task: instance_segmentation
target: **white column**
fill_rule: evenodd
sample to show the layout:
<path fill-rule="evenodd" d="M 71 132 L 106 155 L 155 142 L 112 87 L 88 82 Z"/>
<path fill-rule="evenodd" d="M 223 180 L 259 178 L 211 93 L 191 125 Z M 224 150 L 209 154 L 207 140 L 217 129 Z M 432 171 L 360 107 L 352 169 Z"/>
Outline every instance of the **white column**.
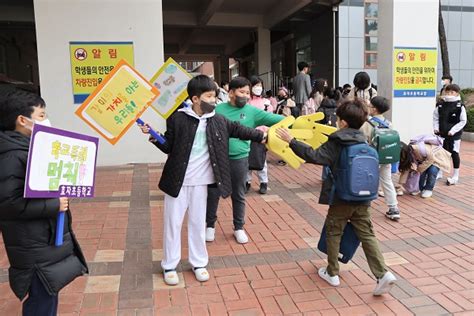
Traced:
<path fill-rule="evenodd" d="M 263 28 L 258 28 L 257 54 L 257 70 L 258 74 L 263 74 L 271 71 L 271 45 L 270 30 Z"/>
<path fill-rule="evenodd" d="M 378 84 L 379 94 L 388 98 L 392 101 L 391 118 L 403 141 L 407 141 L 414 136 L 432 132 L 432 114 L 435 107 L 435 96 L 429 97 L 394 97 L 394 47 L 401 47 L 436 48 L 438 44 L 438 18 L 439 0 L 419 0 L 415 1 L 403 0 L 394 0 L 392 1 L 379 1 L 378 36 Z M 438 67 L 434 63 L 435 70 Z"/>
<path fill-rule="evenodd" d="M 164 56 L 163 39 L 162 0 L 106 1 L 78 0 L 34 0 L 41 93 L 47 104 L 47 110 L 55 127 L 96 136 L 98 135 L 73 113 L 79 105 L 73 103 L 73 97 L 69 45 L 69 41 L 98 41 L 133 42 L 135 68 L 147 78 L 151 78 L 162 64 Z M 157 162 L 162 161 L 167 157 L 147 142 L 147 138 L 136 127 L 132 127 L 126 135 L 114 146 L 107 143 L 104 139 L 100 139 L 98 161 L 100 165 L 114 165 L 135 162 Z M 143 117 L 148 121 L 158 130 L 163 132 L 166 125 L 164 120 L 149 109 Z"/>

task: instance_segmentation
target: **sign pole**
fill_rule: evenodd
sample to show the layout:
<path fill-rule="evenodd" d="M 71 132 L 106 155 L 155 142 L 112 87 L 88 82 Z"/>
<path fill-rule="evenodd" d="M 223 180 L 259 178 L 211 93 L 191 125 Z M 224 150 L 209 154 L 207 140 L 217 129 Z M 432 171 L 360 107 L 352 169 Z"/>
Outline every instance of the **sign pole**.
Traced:
<path fill-rule="evenodd" d="M 160 144 L 164 144 L 166 140 L 165 139 L 165 138 L 160 135 L 160 134 L 150 127 L 149 126 L 150 130 L 150 135 L 154 137 Z M 145 122 L 139 118 L 136 121 L 138 124 L 144 126 L 145 124 Z"/>
<path fill-rule="evenodd" d="M 57 217 L 56 233 L 55 240 L 55 246 L 61 246 L 63 243 L 64 226 L 64 222 L 65 212 L 60 211 Z"/>

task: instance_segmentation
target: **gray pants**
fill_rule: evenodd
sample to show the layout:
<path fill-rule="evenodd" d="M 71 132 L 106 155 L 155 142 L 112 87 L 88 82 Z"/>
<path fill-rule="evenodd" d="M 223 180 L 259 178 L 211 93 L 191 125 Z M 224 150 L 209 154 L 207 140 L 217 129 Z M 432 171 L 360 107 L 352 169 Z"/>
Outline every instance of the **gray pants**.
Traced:
<path fill-rule="evenodd" d="M 234 230 L 242 230 L 245 223 L 245 196 L 248 167 L 248 157 L 237 160 L 230 160 L 230 168 L 232 187 L 232 194 L 231 194 L 233 213 L 233 220 Z M 208 188 L 206 219 L 207 227 L 214 227 L 217 219 L 217 212 L 220 195 L 217 186 L 210 185 Z"/>

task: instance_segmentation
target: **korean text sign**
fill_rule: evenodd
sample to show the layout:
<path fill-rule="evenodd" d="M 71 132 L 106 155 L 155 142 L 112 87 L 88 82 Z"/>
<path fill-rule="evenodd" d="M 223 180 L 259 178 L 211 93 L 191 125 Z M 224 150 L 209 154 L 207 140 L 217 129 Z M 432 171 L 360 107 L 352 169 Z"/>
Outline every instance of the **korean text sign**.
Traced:
<path fill-rule="evenodd" d="M 54 128 L 35 124 L 31 138 L 27 169 L 24 197 L 29 198 L 56 198 L 61 196 L 74 197 L 82 197 L 91 198 L 94 194 L 95 175 L 98 143 L 98 138 Z"/>
<path fill-rule="evenodd" d="M 133 66 L 134 65 L 133 42 L 70 42 L 70 56 L 74 103 L 79 104 L 83 102 L 97 87 L 112 70 L 119 60 L 124 59 Z"/>
<path fill-rule="evenodd" d="M 187 91 L 187 85 L 192 76 L 170 57 L 157 72 L 150 81 L 161 93 L 160 97 L 152 104 L 152 108 L 164 118 L 166 119 L 174 112 L 177 107 L 185 101 L 188 96 Z"/>
<path fill-rule="evenodd" d="M 76 111 L 76 114 L 108 141 L 112 144 L 116 144 L 119 140 L 156 98 L 161 93 L 135 70 L 123 60 L 121 60 L 99 86 Z"/>
<path fill-rule="evenodd" d="M 398 47 L 395 47 L 393 55 L 394 61 L 394 67 L 393 71 L 394 75 L 393 80 L 394 97 L 434 97 L 436 94 L 436 80 L 437 58 L 437 48 Z"/>

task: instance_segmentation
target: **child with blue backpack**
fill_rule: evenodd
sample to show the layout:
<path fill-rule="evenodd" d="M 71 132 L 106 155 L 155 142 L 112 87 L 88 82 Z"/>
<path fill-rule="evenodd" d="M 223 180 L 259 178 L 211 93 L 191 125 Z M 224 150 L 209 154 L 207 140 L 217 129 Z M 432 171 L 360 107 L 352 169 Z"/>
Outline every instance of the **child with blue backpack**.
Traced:
<path fill-rule="evenodd" d="M 388 293 L 396 280 L 395 276 L 387 270 L 374 232 L 370 214 L 370 204 L 372 199 L 376 198 L 378 185 L 378 161 L 376 151 L 367 144 L 365 136 L 359 129 L 367 119 L 367 110 L 363 101 L 356 99 L 349 99 L 339 106 L 336 113 L 338 130 L 329 136 L 328 141 L 316 149 L 294 139 L 286 129 L 281 128 L 277 130 L 278 137 L 289 143 L 290 147 L 296 154 L 307 162 L 327 166 L 332 174 L 323 181 L 319 203 L 329 205 L 328 214 L 325 221 L 327 235 L 326 239 L 328 260 L 328 266 L 320 268 L 318 272 L 319 276 L 331 285 L 340 286 L 338 258 L 342 234 L 349 220 L 359 240 L 360 240 L 370 268 L 377 280 L 377 284 L 373 292 L 376 296 Z M 363 160 L 369 164 L 361 172 L 357 172 L 357 168 L 351 169 L 348 163 L 353 151 L 360 153 L 371 153 L 372 157 L 366 154 Z M 370 193 L 361 188 L 358 192 L 360 196 L 352 198 L 347 193 L 360 184 L 365 187 L 366 183 L 370 183 Z M 355 172 L 355 177 L 348 176 L 351 172 Z M 344 188 L 347 184 L 350 188 Z"/>

